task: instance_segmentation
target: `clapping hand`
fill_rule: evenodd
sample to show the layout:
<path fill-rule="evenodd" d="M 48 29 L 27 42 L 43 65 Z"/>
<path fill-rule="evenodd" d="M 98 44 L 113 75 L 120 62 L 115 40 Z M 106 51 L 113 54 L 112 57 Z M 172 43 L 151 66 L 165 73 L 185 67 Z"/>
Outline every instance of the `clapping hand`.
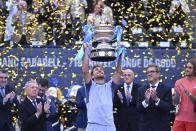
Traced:
<path fill-rule="evenodd" d="M 13 90 L 10 94 L 10 100 L 12 101 L 15 97 L 15 92 Z"/>
<path fill-rule="evenodd" d="M 132 97 L 131 93 L 127 90 L 126 89 L 126 93 L 131 101 Z"/>
<path fill-rule="evenodd" d="M 145 93 L 145 103 L 148 104 L 149 102 L 149 98 L 150 100 L 151 93 L 150 89 L 147 89 Z"/>
<path fill-rule="evenodd" d="M 151 90 L 151 95 L 154 101 L 157 102 L 158 100 L 157 93 L 155 89 L 153 87 Z"/>
<path fill-rule="evenodd" d="M 45 113 L 49 113 L 49 110 L 51 105 L 50 104 L 50 100 L 48 100 L 48 101 L 44 103 L 44 111 Z"/>
<path fill-rule="evenodd" d="M 123 98 L 122 93 L 118 90 L 117 89 L 117 94 L 120 100 L 124 99 Z"/>
<path fill-rule="evenodd" d="M 10 98 L 11 102 L 13 100 L 15 96 L 15 92 L 11 91 L 13 92 L 11 92 L 7 94 L 6 95 L 3 100 L 5 102 L 7 102 Z"/>
<path fill-rule="evenodd" d="M 37 106 L 37 112 L 36 113 L 38 117 L 39 117 L 42 112 L 42 103 L 40 102 Z"/>

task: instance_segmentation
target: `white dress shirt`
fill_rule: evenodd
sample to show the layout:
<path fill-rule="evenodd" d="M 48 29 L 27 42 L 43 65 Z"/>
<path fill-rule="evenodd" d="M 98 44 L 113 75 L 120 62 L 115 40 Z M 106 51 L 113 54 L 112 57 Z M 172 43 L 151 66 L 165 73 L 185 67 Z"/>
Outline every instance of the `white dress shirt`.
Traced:
<path fill-rule="evenodd" d="M 145 101 L 145 99 L 142 103 L 143 107 L 146 108 L 148 107 L 148 105 Z M 155 86 L 155 90 L 157 90 L 157 89 L 159 82 L 158 82 L 153 86 Z M 158 106 L 160 102 L 160 98 L 155 104 L 157 106 Z M 150 84 L 150 90 L 152 90 L 152 86 L 154 85 Z"/>

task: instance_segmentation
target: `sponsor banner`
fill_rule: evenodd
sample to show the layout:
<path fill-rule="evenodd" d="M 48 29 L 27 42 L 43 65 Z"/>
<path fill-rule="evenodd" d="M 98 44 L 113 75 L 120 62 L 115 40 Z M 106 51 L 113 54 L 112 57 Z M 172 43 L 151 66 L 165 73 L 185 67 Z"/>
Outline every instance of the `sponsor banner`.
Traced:
<path fill-rule="evenodd" d="M 22 48 L 2 49 L 1 47 L 0 60 L 0 64 L 1 68 L 7 69 L 9 73 L 9 79 L 15 86 L 17 90 L 21 91 L 26 81 L 32 79 L 36 79 L 38 80 L 42 77 L 48 78 L 50 82 L 52 78 L 56 78 L 58 82 L 58 87 L 60 87 L 63 92 L 66 93 L 70 86 L 76 84 L 83 85 L 82 66 L 82 61 L 75 61 L 74 58 L 76 54 L 79 49 L 77 48 L 68 49 L 64 48 Z M 161 68 L 161 81 L 171 87 L 173 87 L 176 80 L 182 77 L 184 64 L 189 60 L 196 56 L 196 49 L 188 50 L 184 49 L 180 50 L 172 49 L 151 49 L 144 48 L 140 49 L 126 49 L 126 54 L 124 62 L 124 68 L 131 68 L 135 73 L 135 81 L 142 84 L 146 84 L 146 68 L 151 64 L 158 64 Z M 106 75 L 106 82 L 110 79 L 115 69 L 110 62 L 97 62 L 89 60 L 89 64 L 91 68 L 95 64 L 100 64 L 104 66 Z M 51 83 L 50 86 L 54 86 Z"/>

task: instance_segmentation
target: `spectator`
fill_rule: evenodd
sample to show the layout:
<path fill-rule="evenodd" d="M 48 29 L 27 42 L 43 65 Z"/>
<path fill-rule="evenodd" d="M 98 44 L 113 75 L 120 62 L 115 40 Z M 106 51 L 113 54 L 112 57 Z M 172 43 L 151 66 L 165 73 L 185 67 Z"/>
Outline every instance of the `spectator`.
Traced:
<path fill-rule="evenodd" d="M 44 21 L 44 16 L 43 11 L 44 11 L 43 7 L 43 3 L 39 2 L 41 1 L 33 0 L 31 13 L 35 16 L 35 19 L 33 23 L 34 27 L 33 30 L 32 34 L 33 32 L 33 41 L 34 43 L 38 42 L 42 42 L 39 44 L 45 44 L 47 43 L 44 33 L 45 33 L 43 21 Z"/>
<path fill-rule="evenodd" d="M 9 85 L 7 84 L 8 80 L 8 73 L 4 70 L 0 70 L 0 101 L 0 130 L 3 131 L 10 131 L 14 130 L 13 123 L 12 124 L 13 120 L 13 114 L 11 110 L 13 110 L 14 105 L 15 106 L 17 107 L 19 103 L 16 97 L 15 93 L 14 88 L 13 88 Z"/>
<path fill-rule="evenodd" d="M 139 126 L 139 131 L 171 131 L 170 126 L 170 121 L 169 115 L 170 117 L 170 111 L 172 107 L 172 99 L 171 88 L 168 87 L 164 85 L 160 82 L 160 68 L 156 65 L 149 65 L 147 68 L 147 78 L 149 82 L 146 86 L 139 88 L 138 93 L 138 97 L 137 106 L 141 114 Z"/>
<path fill-rule="evenodd" d="M 196 60 L 192 60 L 187 63 L 185 67 L 185 77 L 180 79 L 176 81 L 175 85 L 176 95 L 180 95 L 181 99 L 180 106 L 173 125 L 172 131 L 195 131 L 196 129 L 196 114 L 194 111 L 194 107 L 196 103 L 196 64 Z"/>
<path fill-rule="evenodd" d="M 84 35 L 83 28 L 85 24 L 86 26 L 86 17 L 85 10 L 87 7 L 87 1 L 85 0 L 75 0 L 70 3 L 69 4 L 71 8 L 71 13 L 73 17 L 73 34 L 72 32 L 74 40 L 79 41 L 81 41 L 83 39 Z"/>
<path fill-rule="evenodd" d="M 79 112 L 78 113 L 76 118 L 75 125 L 78 129 L 78 131 L 85 131 L 87 124 L 87 111 L 85 101 L 85 87 L 82 87 L 78 89 L 76 97 L 76 104 Z"/>
<path fill-rule="evenodd" d="M 117 109 L 117 115 L 116 117 L 117 121 L 116 125 L 117 131 L 139 131 L 139 113 L 137 110 L 136 104 L 138 95 L 138 87 L 139 89 L 140 85 L 132 81 L 134 80 L 134 72 L 130 69 L 126 69 L 123 74 L 123 77 L 124 83 L 120 86 L 119 87 L 115 93 L 114 102 L 114 104 Z"/>
<path fill-rule="evenodd" d="M 75 1 L 70 3 L 71 7 L 71 13 L 73 17 L 74 20 L 78 18 L 81 20 L 84 20 L 85 18 L 85 10 L 87 7 L 87 1 L 85 0 L 73 0 Z"/>
<path fill-rule="evenodd" d="M 5 21 L 7 18 L 9 12 L 8 12 L 6 4 L 6 0 L 0 0 L 0 42 L 1 44 L 4 40 L 5 27 L 6 25 L 5 26 L 6 21 Z"/>
<path fill-rule="evenodd" d="M 46 131 L 46 120 L 53 122 L 57 121 L 58 117 L 55 116 L 50 113 L 52 112 L 49 111 L 51 104 L 50 106 L 50 101 L 45 102 L 41 99 L 37 98 L 38 94 L 38 85 L 36 81 L 29 81 L 25 84 L 24 91 L 25 89 L 26 96 L 23 102 L 19 104 L 18 114 L 22 124 L 22 130 L 25 131 Z"/>
<path fill-rule="evenodd" d="M 11 41 L 12 41 L 17 44 L 28 44 L 26 43 L 31 44 L 32 42 L 33 28 L 32 26 L 35 19 L 33 15 L 31 13 L 27 12 L 27 5 L 26 1 L 20 1 L 19 4 L 19 9 L 15 15 L 13 17 L 14 19 L 12 21 L 14 27 L 14 31 L 15 30 L 13 35 L 11 39 Z"/>
<path fill-rule="evenodd" d="M 163 0 L 157 1 L 153 0 L 149 0 L 147 4 L 147 8 L 148 14 L 147 12 L 147 17 L 144 18 L 144 26 L 146 29 L 147 33 L 149 33 L 149 37 L 148 38 L 150 44 L 151 42 L 153 46 L 155 46 L 161 41 L 167 41 L 168 35 L 168 33 L 167 35 L 169 29 L 168 24 L 169 26 L 169 20 L 168 11 L 171 4 L 171 1 L 169 0 Z"/>
<path fill-rule="evenodd" d="M 84 58 L 82 66 L 84 78 L 86 89 L 86 99 L 87 113 L 88 123 L 86 131 L 98 130 L 101 131 L 116 131 L 113 118 L 113 100 L 114 92 L 120 82 L 121 74 L 121 54 L 119 57 L 117 64 L 117 70 L 114 74 L 112 78 L 109 82 L 105 83 L 105 74 L 102 66 L 98 65 L 94 65 L 90 74 L 89 69 L 89 60 L 88 56 L 89 48 L 89 43 L 84 43 L 85 52 L 84 54 Z"/>
<path fill-rule="evenodd" d="M 101 8 L 102 6 L 102 12 L 105 16 L 107 18 L 105 18 L 107 22 L 105 23 L 108 24 L 114 24 L 113 16 L 113 12 L 111 8 L 105 4 L 105 0 L 98 0 L 98 6 L 99 4 Z"/>
<path fill-rule="evenodd" d="M 19 2 L 18 1 L 20 0 L 13 0 L 8 4 L 9 14 L 6 20 L 6 30 L 4 36 L 4 40 L 8 42 L 10 42 L 11 39 L 14 32 L 14 28 L 12 24 L 14 13 L 15 15 L 18 10 L 18 6 Z M 14 43 L 9 43 L 12 44 Z"/>
<path fill-rule="evenodd" d="M 186 0 L 181 0 L 177 2 L 173 1 L 172 2 L 170 9 L 171 21 L 170 23 L 176 25 L 174 26 L 179 26 L 179 24 L 182 28 L 184 25 L 184 24 L 186 17 L 190 12 L 187 2 L 186 4 Z"/>
<path fill-rule="evenodd" d="M 69 7 L 66 3 L 67 2 L 61 2 L 59 7 L 55 12 L 53 17 L 54 21 L 54 32 L 55 36 L 54 36 L 56 44 L 59 45 L 68 45 L 73 42 L 71 40 L 72 38 L 72 32 L 71 32 L 73 21 L 72 15 L 71 15 Z"/>
<path fill-rule="evenodd" d="M 179 1 L 172 1 L 172 4 L 170 8 L 170 22 L 169 26 L 172 27 L 173 31 L 174 34 L 171 37 L 171 41 L 175 47 L 176 45 L 177 47 L 178 42 L 187 41 L 189 39 L 189 35 L 188 34 L 184 34 L 185 30 L 184 30 L 186 17 L 190 12 L 188 4 L 187 5 L 186 0 L 181 0 Z"/>
<path fill-rule="evenodd" d="M 107 7 L 105 10 L 105 12 L 102 11 L 104 11 L 103 9 L 103 7 L 104 9 L 103 4 L 99 4 L 99 3 L 95 5 L 94 9 L 94 13 L 89 14 L 88 18 L 87 19 L 87 25 L 88 23 L 91 27 L 95 26 L 99 26 L 101 24 L 113 24 L 113 20 L 111 20 L 111 16 L 110 18 L 111 13 L 109 13 L 109 11 L 107 12 Z M 106 11 L 107 13 L 107 15 L 106 16 Z"/>
<path fill-rule="evenodd" d="M 47 92 L 48 88 L 48 80 L 46 79 L 41 79 L 38 83 L 38 96 L 40 96 L 40 98 L 44 101 L 42 102 L 47 102 L 48 100 L 50 101 L 50 105 L 51 105 L 49 110 L 50 112 L 50 113 L 54 114 L 58 111 L 57 110 L 54 100 L 55 98 L 53 96 L 49 96 L 49 92 Z M 46 123 L 47 131 L 59 131 L 60 129 L 59 123 L 58 121 L 54 122 L 55 124 L 55 125 L 51 122 L 50 121 L 46 121 Z"/>

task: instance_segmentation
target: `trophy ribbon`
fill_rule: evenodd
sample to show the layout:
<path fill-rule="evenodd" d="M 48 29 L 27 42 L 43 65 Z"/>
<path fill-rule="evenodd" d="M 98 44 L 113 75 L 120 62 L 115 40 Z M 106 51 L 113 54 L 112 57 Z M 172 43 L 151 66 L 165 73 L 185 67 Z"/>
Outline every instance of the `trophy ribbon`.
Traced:
<path fill-rule="evenodd" d="M 115 27 L 116 36 L 118 49 L 117 56 L 115 60 L 111 63 L 111 65 L 115 65 L 117 62 L 120 54 L 122 53 L 121 58 L 121 69 L 123 67 L 125 54 L 125 49 L 124 45 L 120 45 L 122 32 L 121 25 L 120 27 L 119 25 Z"/>
<path fill-rule="evenodd" d="M 93 33 L 90 29 L 90 26 L 89 25 L 85 25 L 84 29 L 85 33 L 85 38 L 84 36 L 83 44 L 87 42 L 91 44 L 90 45 L 89 52 L 88 52 L 90 56 L 92 45 L 92 37 Z M 78 52 L 75 58 L 75 60 L 81 61 L 82 59 L 83 61 L 84 51 L 84 47 L 82 44 L 82 46 Z"/>

